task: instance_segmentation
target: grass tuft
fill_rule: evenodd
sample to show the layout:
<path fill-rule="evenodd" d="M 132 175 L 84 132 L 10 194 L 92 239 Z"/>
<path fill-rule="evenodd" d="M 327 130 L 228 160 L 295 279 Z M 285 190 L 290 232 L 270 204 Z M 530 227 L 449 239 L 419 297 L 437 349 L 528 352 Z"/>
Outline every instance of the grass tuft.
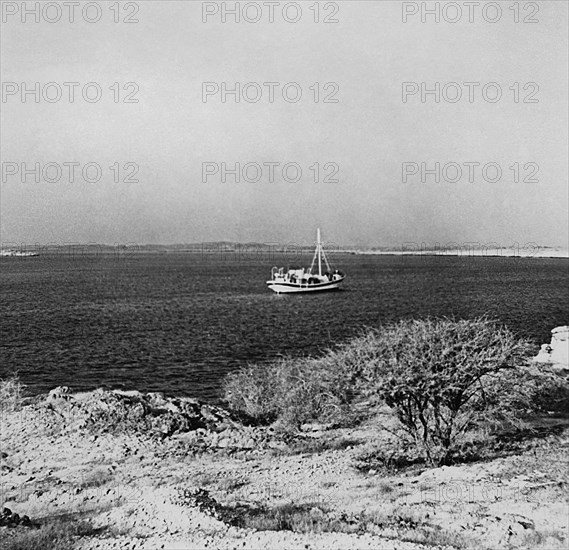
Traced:
<path fill-rule="evenodd" d="M 5 379 L 0 379 L 0 412 L 13 412 L 21 409 L 23 403 L 25 392 L 25 387 L 16 374 L 15 374 Z"/>
<path fill-rule="evenodd" d="M 68 550 L 72 548 L 76 539 L 82 536 L 91 536 L 99 534 L 102 530 L 99 528 L 95 528 L 90 522 L 70 516 L 63 516 L 56 518 L 51 518 L 43 524 L 35 528 L 15 529 L 11 529 L 3 533 L 2 550 Z"/>

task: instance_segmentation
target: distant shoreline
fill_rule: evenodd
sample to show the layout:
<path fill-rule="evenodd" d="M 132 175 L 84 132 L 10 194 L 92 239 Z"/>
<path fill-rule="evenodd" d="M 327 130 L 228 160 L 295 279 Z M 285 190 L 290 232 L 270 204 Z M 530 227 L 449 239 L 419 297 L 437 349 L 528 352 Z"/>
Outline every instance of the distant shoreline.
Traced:
<path fill-rule="evenodd" d="M 553 248 L 543 248 L 539 247 L 534 250 L 509 248 L 477 249 L 439 249 L 409 250 L 339 250 L 338 253 L 348 253 L 358 255 L 381 255 L 404 256 L 427 256 L 472 257 L 510 257 L 533 258 L 569 258 L 569 250 Z"/>
<path fill-rule="evenodd" d="M 23 245 L 0 249 L 0 257 L 36 257 L 44 255 L 71 255 L 110 254 L 124 257 L 139 254 L 168 253 L 200 254 L 205 256 L 222 255 L 227 257 L 238 255 L 252 259 L 260 253 L 308 255 L 313 253 L 312 248 L 304 245 L 286 246 L 278 246 L 262 243 L 209 243 L 182 245 L 138 245 L 133 243 L 122 245 L 93 244 L 93 243 L 65 245 Z M 458 248 L 446 248 L 441 246 L 427 247 L 422 243 L 420 248 L 411 246 L 398 248 L 372 249 L 331 246 L 327 250 L 331 254 L 403 256 L 417 256 L 474 257 L 569 258 L 569 250 L 561 247 L 548 247 L 529 244 L 518 247 L 509 247 L 489 246 L 478 248 L 466 246 Z"/>

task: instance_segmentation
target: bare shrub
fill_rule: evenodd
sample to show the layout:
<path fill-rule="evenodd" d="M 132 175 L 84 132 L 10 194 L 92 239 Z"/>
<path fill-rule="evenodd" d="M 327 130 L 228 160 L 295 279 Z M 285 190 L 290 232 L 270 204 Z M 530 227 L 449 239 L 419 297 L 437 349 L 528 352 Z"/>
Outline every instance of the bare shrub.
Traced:
<path fill-rule="evenodd" d="M 507 329 L 485 318 L 471 320 L 431 319 L 417 321 L 402 321 L 374 332 L 376 354 L 363 365 L 363 379 L 366 393 L 385 403 L 393 410 L 405 435 L 422 453 L 426 461 L 433 466 L 447 463 L 464 435 L 490 419 L 497 423 L 517 421 L 521 402 L 513 406 L 518 398 L 517 392 L 506 384 L 507 377 L 502 377 L 503 372 L 526 364 L 532 347 L 529 342 L 519 339 Z M 502 393 L 509 398 L 505 401 L 498 398 Z"/>
<path fill-rule="evenodd" d="M 5 379 L 0 379 L 0 413 L 4 413 L 13 412 L 21 409 L 24 399 L 25 387 L 16 374 L 15 374 L 10 377 Z"/>
<path fill-rule="evenodd" d="M 355 396 L 355 378 L 346 372 L 346 367 L 332 351 L 321 359 L 282 359 L 268 365 L 249 366 L 229 375 L 225 381 L 224 394 L 225 400 L 232 409 L 243 413 L 260 423 L 268 423 L 279 420 L 282 425 L 297 428 L 304 423 L 313 421 L 326 422 L 340 422 L 347 419 L 350 405 Z"/>
<path fill-rule="evenodd" d="M 267 365 L 250 366 L 228 376 L 225 385 L 225 398 L 230 407 L 260 423 L 278 422 L 282 425 L 297 428 L 305 422 L 325 422 L 347 426 L 372 415 L 386 405 L 394 415 L 396 428 L 390 421 L 381 425 L 396 438 L 378 455 L 376 462 L 389 470 L 425 462 L 433 466 L 460 460 L 476 460 L 480 451 L 503 433 L 518 431 L 529 434 L 531 429 L 530 417 L 545 413 L 566 414 L 569 410 L 569 387 L 567 380 L 547 367 L 534 365 L 529 360 L 536 347 L 493 321 L 483 317 L 470 320 L 438 319 L 406 320 L 368 331 L 318 358 L 298 359 L 285 358 Z"/>

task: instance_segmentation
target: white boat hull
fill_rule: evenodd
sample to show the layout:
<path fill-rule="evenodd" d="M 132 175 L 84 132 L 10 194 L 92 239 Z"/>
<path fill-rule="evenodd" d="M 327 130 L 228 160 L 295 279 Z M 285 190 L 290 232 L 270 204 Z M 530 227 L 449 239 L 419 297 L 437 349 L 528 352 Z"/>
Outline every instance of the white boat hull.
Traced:
<path fill-rule="evenodd" d="M 271 271 L 271 280 L 266 281 L 267 286 L 274 292 L 278 294 L 295 293 L 312 293 L 338 290 L 340 285 L 344 281 L 344 276 L 339 270 L 335 270 L 332 274 L 332 269 L 325 254 L 321 241 L 320 229 L 317 229 L 317 238 L 316 249 L 310 266 L 308 270 L 295 268 L 289 269 L 285 272 L 284 268 L 273 267 Z M 324 262 L 328 270 L 324 275 L 322 272 L 322 262 Z M 314 271 L 317 265 L 317 272 Z"/>
<path fill-rule="evenodd" d="M 340 284 L 343 282 L 344 278 L 316 284 L 306 284 L 283 282 L 272 280 L 265 282 L 270 289 L 278 294 L 285 293 L 310 293 L 328 291 L 339 290 Z"/>

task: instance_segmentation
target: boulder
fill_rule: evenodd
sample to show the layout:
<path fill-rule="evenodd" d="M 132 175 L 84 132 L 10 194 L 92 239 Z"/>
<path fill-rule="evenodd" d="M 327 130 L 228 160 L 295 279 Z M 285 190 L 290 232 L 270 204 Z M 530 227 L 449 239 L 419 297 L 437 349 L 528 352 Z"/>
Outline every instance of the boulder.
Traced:
<path fill-rule="evenodd" d="M 12 511 L 8 508 L 4 508 L 0 516 L 0 527 L 13 527 L 20 526 L 29 527 L 33 526 L 33 525 L 30 519 L 27 515 L 20 517 L 20 515 Z"/>
<path fill-rule="evenodd" d="M 569 326 L 561 326 L 554 328 L 551 332 L 552 334 L 551 343 L 542 345 L 539 354 L 533 359 L 539 363 L 547 363 L 560 368 L 569 369 Z"/>
<path fill-rule="evenodd" d="M 47 397 L 47 400 L 50 401 L 61 399 L 68 399 L 71 397 L 70 392 L 70 388 L 66 386 L 58 386 L 50 391 Z"/>

